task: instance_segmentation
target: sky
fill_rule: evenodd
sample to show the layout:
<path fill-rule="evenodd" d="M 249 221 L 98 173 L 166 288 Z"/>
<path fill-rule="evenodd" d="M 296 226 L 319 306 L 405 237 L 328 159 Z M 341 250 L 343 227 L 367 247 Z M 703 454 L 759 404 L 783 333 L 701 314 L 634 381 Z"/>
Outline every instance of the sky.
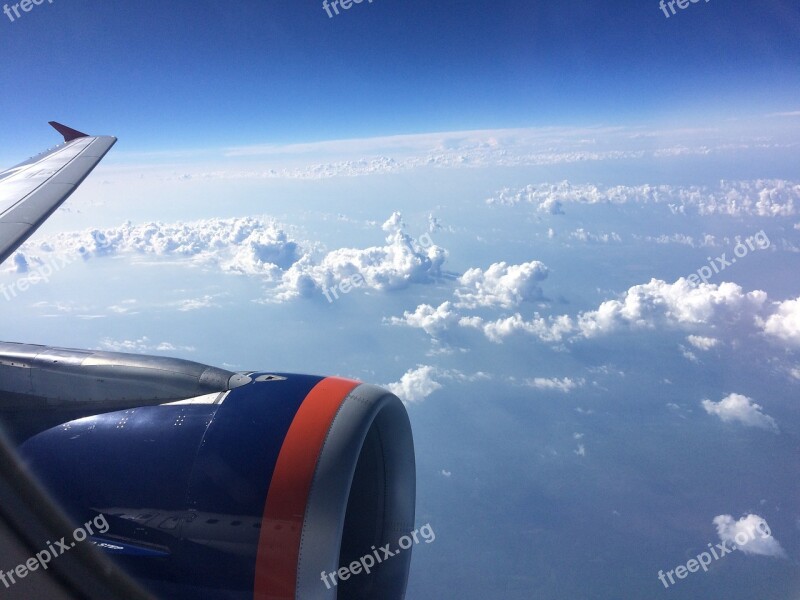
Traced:
<path fill-rule="evenodd" d="M 228 368 L 338 374 L 385 386 L 404 400 L 411 418 L 418 465 L 417 524 L 431 524 L 437 541 L 415 547 L 408 598 L 527 599 L 707 598 L 800 600 L 800 462 L 800 281 L 800 10 L 793 2 L 700 1 L 667 17 L 656 1 L 480 3 L 373 0 L 329 17 L 321 3 L 111 3 L 53 0 L 12 21 L 0 13 L 0 164 L 12 165 L 58 141 L 45 122 L 54 119 L 90 133 L 116 134 L 120 141 L 68 202 L 0 270 L 0 339 L 175 356 Z M 771 531 L 668 586 L 658 577 L 753 527 Z M 21 291 L 50 264 L 59 268 Z"/>
<path fill-rule="evenodd" d="M 53 0 L 14 20 L 0 19 L 0 77 L 5 92 L 0 100 L 4 155 L 8 146 L 38 149 L 48 138 L 42 127 L 49 119 L 120 137 L 125 148 L 138 151 L 186 149 L 259 143 L 280 143 L 443 131 L 561 125 L 623 124 L 703 119 L 794 110 L 799 73 L 800 21 L 794 3 L 780 0 L 699 3 L 666 18 L 656 2 L 625 0 L 609 4 L 572 1 L 493 3 L 378 1 L 356 5 L 332 19 L 317 2 L 170 2 L 104 3 L 89 0 Z"/>

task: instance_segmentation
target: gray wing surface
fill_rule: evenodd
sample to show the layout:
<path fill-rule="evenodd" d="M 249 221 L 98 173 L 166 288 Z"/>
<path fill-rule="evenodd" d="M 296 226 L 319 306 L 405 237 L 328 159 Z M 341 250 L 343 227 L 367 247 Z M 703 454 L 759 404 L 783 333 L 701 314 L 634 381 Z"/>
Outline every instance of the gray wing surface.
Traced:
<path fill-rule="evenodd" d="M 0 262 L 6 260 L 70 195 L 116 142 L 116 138 L 108 136 L 88 136 L 57 123 L 51 123 L 64 137 L 65 143 L 41 154 L 0 174 Z M 48 547 L 52 541 L 69 537 L 74 527 L 20 462 L 9 439 L 0 429 L 0 556 L 2 562 L 0 574 L 7 577 L 16 565 L 29 565 L 30 558 Z M 24 580 L 18 579 L 11 585 L 6 578 L 0 586 L 0 597 L 8 600 L 39 598 L 51 600 L 153 600 L 91 544 L 78 544 L 67 553 L 54 559 L 46 570 L 28 571 Z M 6 398 L 5 392 L 0 388 L 0 405 Z"/>
<path fill-rule="evenodd" d="M 89 136 L 57 123 L 51 123 L 65 138 L 65 142 L 58 146 L 0 173 L 0 263 L 4 262 L 21 244 L 29 238 L 76 189 L 117 141 L 114 136 Z"/>

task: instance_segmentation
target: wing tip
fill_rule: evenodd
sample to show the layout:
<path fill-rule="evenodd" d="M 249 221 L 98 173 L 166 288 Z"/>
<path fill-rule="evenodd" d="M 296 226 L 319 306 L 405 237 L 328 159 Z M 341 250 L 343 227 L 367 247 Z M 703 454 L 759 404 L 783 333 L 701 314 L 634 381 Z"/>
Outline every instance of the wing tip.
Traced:
<path fill-rule="evenodd" d="M 50 125 L 60 134 L 64 137 L 65 142 L 69 142 L 77 139 L 85 137 L 89 137 L 89 135 L 81 132 L 62 124 L 55 121 L 49 121 L 49 125 Z"/>

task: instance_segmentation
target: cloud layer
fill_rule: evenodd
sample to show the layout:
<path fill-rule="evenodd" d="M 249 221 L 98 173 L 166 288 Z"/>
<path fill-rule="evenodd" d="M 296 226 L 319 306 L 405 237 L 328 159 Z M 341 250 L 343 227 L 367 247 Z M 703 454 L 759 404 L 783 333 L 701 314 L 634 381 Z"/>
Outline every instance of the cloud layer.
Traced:
<path fill-rule="evenodd" d="M 704 186 L 642 185 L 638 186 L 599 186 L 591 184 L 573 184 L 567 181 L 555 184 L 535 184 L 516 189 L 504 188 L 485 201 L 490 205 L 511 206 L 522 204 L 532 205 L 537 212 L 555 215 L 564 213 L 564 207 L 569 204 L 651 204 L 667 206 L 673 213 L 682 214 L 691 212 L 705 216 L 714 215 L 776 217 L 796 216 L 800 210 L 800 183 L 783 180 L 756 180 L 752 181 L 723 181 L 715 188 Z"/>
<path fill-rule="evenodd" d="M 527 318 L 520 312 L 495 318 L 465 313 L 463 309 L 469 306 L 514 306 L 520 303 L 522 295 L 471 292 L 469 303 L 442 302 L 437 308 L 425 303 L 399 317 L 390 317 L 388 323 L 422 329 L 433 338 L 441 339 L 456 328 L 470 328 L 479 330 L 492 342 L 501 343 L 508 337 L 519 334 L 532 336 L 545 343 L 558 344 L 602 337 L 623 331 L 676 330 L 685 331 L 690 344 L 698 350 L 707 351 L 724 342 L 721 337 L 739 332 L 749 335 L 758 335 L 774 343 L 795 346 L 800 344 L 800 298 L 777 303 L 769 302 L 768 294 L 759 290 L 746 292 L 740 285 L 729 282 L 694 285 L 683 277 L 671 283 L 656 279 L 630 288 L 618 298 L 604 301 L 597 308 L 572 315 L 567 314 L 543 316 L 537 311 Z M 455 291 L 456 298 L 463 297 L 463 292 Z M 477 297 L 486 298 L 485 302 L 475 301 Z"/>
<path fill-rule="evenodd" d="M 540 261 L 531 261 L 517 265 L 509 265 L 504 262 L 492 264 L 488 269 L 472 268 L 466 271 L 458 281 L 462 287 L 455 292 L 458 307 L 474 308 L 480 306 L 510 308 L 518 306 L 523 302 L 541 298 L 542 290 L 537 284 L 547 278 L 549 269 Z"/>
<path fill-rule="evenodd" d="M 448 252 L 435 244 L 428 233 L 414 239 L 407 233 L 400 213 L 394 212 L 382 227 L 386 244 L 364 248 L 340 248 L 325 252 L 316 244 L 299 241 L 280 224 L 270 218 L 246 217 L 171 223 L 153 222 L 137 225 L 128 222 L 116 227 L 58 234 L 45 240 L 26 244 L 15 256 L 13 263 L 18 272 L 25 272 L 35 265 L 44 264 L 51 255 L 80 256 L 85 260 L 123 254 L 177 259 L 193 265 L 256 277 L 271 285 L 270 299 L 280 301 L 319 294 L 357 276 L 366 288 L 383 291 L 402 289 L 410 285 L 431 283 L 441 277 Z M 187 311 L 196 305 L 188 305 L 182 308 Z"/>

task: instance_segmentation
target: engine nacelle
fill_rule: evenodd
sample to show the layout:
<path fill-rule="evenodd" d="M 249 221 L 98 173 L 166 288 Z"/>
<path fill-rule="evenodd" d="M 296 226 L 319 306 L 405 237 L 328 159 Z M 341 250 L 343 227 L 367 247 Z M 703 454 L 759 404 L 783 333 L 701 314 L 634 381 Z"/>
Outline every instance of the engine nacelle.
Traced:
<path fill-rule="evenodd" d="M 94 532 L 91 540 L 114 557 L 121 566 L 156 596 L 169 599 L 304 600 L 335 598 L 397 600 L 404 598 L 411 556 L 410 548 L 375 564 L 372 569 L 331 582 L 322 578 L 396 541 L 415 527 L 415 466 L 413 442 L 408 416 L 400 399 L 385 390 L 351 380 L 303 375 L 250 373 L 232 389 L 170 404 L 139 407 L 78 419 L 37 434 L 19 447 L 21 457 L 76 523 L 101 519 L 108 524 L 106 532 Z"/>

